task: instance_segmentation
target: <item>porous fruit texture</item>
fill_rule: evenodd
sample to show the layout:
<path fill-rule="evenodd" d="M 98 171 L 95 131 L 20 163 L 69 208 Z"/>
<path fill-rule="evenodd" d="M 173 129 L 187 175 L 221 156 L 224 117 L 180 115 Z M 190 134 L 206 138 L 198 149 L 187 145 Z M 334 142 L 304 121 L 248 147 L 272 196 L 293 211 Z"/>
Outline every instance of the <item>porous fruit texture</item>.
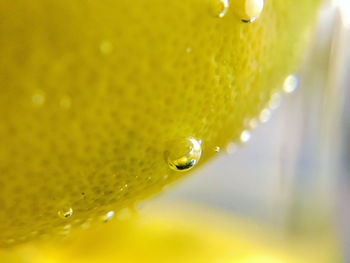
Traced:
<path fill-rule="evenodd" d="M 116 209 L 127 206 L 161 190 L 163 186 L 186 174 L 170 169 L 165 154 L 175 149 L 190 137 L 201 142 L 202 155 L 197 164 L 201 164 L 216 154 L 215 149 L 239 138 L 248 120 L 257 115 L 266 105 L 271 95 L 280 89 L 284 79 L 296 69 L 313 22 L 319 0 L 304 0 L 297 3 L 293 0 L 267 0 L 261 15 L 254 23 L 243 23 L 232 7 L 239 0 L 230 0 L 231 7 L 223 17 L 219 17 L 217 0 L 168 0 L 100 0 L 74 1 L 68 0 L 52 1 L 0 0 L 0 224 L 0 246 L 8 246 L 45 234 L 55 233 L 69 222 L 73 227 L 97 218 L 112 208 Z"/>

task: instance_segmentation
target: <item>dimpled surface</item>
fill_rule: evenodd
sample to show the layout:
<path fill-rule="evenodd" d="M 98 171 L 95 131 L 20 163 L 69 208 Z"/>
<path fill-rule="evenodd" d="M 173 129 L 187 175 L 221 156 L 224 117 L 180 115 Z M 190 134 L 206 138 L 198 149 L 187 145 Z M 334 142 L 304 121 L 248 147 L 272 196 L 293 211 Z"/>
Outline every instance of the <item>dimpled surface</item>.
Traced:
<path fill-rule="evenodd" d="M 163 154 L 190 137 L 202 141 L 203 155 L 198 164 L 203 163 L 215 154 L 215 146 L 223 147 L 230 141 L 238 139 L 248 120 L 258 114 L 266 105 L 272 93 L 280 88 L 285 77 L 295 70 L 316 12 L 317 0 L 305 0 L 297 4 L 292 0 L 267 0 L 260 18 L 252 24 L 244 24 L 231 8 L 223 18 L 218 18 L 218 2 L 214 0 L 198 0 L 178 1 L 148 0 L 52 1 L 0 0 L 0 242 L 0 246 L 8 246 L 47 234 L 56 233 L 69 222 L 73 227 L 98 218 L 113 207 L 117 209 L 127 206 L 161 190 L 163 186 L 186 174 L 170 170 Z"/>

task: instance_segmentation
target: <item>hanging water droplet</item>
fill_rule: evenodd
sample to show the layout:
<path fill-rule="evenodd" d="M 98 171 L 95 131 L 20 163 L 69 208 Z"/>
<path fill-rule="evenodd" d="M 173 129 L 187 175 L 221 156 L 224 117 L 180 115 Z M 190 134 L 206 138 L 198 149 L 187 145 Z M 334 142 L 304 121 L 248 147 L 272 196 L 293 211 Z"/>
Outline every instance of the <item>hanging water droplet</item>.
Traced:
<path fill-rule="evenodd" d="M 108 222 L 113 218 L 115 213 L 113 212 L 115 211 L 110 211 L 105 215 L 104 220 L 104 222 Z"/>
<path fill-rule="evenodd" d="M 67 208 L 65 209 L 59 210 L 58 213 L 59 216 L 64 219 L 69 218 L 71 215 L 72 217 L 73 211 L 73 209 L 71 208 Z"/>
<path fill-rule="evenodd" d="M 218 6 L 217 11 L 218 9 L 218 15 L 216 15 L 220 18 L 223 18 L 227 13 L 229 9 L 230 4 L 229 1 L 230 0 L 215 0 L 218 1 Z"/>
<path fill-rule="evenodd" d="M 289 75 L 285 80 L 283 86 L 283 90 L 287 93 L 293 93 L 297 88 L 298 90 L 299 84 L 299 77 L 295 74 L 291 74 L 293 75 Z"/>
<path fill-rule="evenodd" d="M 214 149 L 215 152 L 219 153 L 221 150 L 222 149 L 218 146 L 217 145 Z"/>
<path fill-rule="evenodd" d="M 237 148 L 237 145 L 234 143 L 233 142 L 229 143 L 226 147 L 226 152 L 229 154 L 234 154 L 232 153 L 236 152 Z"/>
<path fill-rule="evenodd" d="M 193 138 L 188 139 L 182 142 L 173 143 L 170 151 L 166 153 L 167 157 L 168 164 L 170 168 L 176 171 L 187 171 L 193 168 L 198 162 L 201 157 L 202 153 L 202 147 L 199 141 Z"/>
<path fill-rule="evenodd" d="M 255 118 L 254 118 L 250 120 L 249 123 L 249 128 L 252 129 L 256 129 L 258 127 L 259 123 L 259 121 Z"/>
<path fill-rule="evenodd" d="M 244 130 L 241 134 L 240 139 L 242 143 L 246 143 L 250 140 L 251 136 L 251 134 L 248 130 Z"/>
<path fill-rule="evenodd" d="M 251 23 L 255 21 L 261 14 L 263 10 L 265 0 L 240 0 L 242 1 L 237 1 L 235 8 L 237 14 L 240 18 L 242 22 L 249 23 Z"/>
<path fill-rule="evenodd" d="M 261 123 L 265 123 L 270 120 L 271 116 L 271 111 L 269 109 L 266 109 L 262 110 L 259 116 L 260 121 Z"/>
<path fill-rule="evenodd" d="M 275 110 L 276 109 L 280 106 L 281 102 L 281 95 L 278 93 L 274 93 L 271 97 L 269 103 L 269 107 L 271 110 Z"/>

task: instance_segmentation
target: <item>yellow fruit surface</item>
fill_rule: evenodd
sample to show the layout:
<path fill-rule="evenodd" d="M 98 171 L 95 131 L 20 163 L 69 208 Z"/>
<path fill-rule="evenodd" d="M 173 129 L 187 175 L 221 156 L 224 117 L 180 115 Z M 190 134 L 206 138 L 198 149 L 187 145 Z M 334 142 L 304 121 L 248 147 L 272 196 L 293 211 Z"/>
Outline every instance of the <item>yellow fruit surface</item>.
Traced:
<path fill-rule="evenodd" d="M 266 225 L 241 217 L 235 216 L 205 207 L 204 209 L 193 205 L 176 205 L 172 204 L 171 208 L 162 207 L 152 208 L 142 212 L 136 217 L 128 217 L 126 213 L 120 214 L 116 213 L 113 219 L 109 222 L 69 237 L 65 242 L 50 244 L 26 244 L 12 250 L 0 252 L 0 262 L 5 263 L 96 263 L 107 262 L 130 263 L 138 262 L 147 263 L 283 263 L 304 263 L 315 262 L 322 263 L 341 262 L 338 247 L 331 229 L 324 229 L 321 233 L 311 236 L 301 236 L 293 239 Z"/>
<path fill-rule="evenodd" d="M 9 246 L 41 236 L 54 234 L 68 223 L 74 227 L 99 218 L 112 208 L 121 209 L 160 191 L 163 186 L 187 174 L 171 169 L 166 156 L 185 156 L 189 150 L 188 141 L 191 137 L 201 144 L 202 156 L 197 153 L 197 167 L 216 154 L 217 147 L 223 147 L 233 140 L 238 140 L 248 121 L 265 108 L 271 96 L 280 89 L 285 78 L 296 70 L 315 17 L 319 0 L 267 0 L 259 18 L 253 23 L 243 23 L 238 9 L 241 0 L 231 0 L 226 13 L 221 17 L 223 5 L 219 0 L 98 0 L 62 0 L 58 1 L 36 0 L 0 0 L 0 247 Z"/>

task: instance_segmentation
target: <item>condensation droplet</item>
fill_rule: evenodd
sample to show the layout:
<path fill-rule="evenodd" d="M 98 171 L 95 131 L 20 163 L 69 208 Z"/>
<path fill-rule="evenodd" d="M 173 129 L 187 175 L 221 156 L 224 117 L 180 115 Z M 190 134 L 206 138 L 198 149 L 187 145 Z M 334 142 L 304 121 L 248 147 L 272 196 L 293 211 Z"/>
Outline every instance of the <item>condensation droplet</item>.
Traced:
<path fill-rule="evenodd" d="M 108 222 L 113 218 L 115 213 L 113 212 L 115 211 L 110 211 L 105 215 L 104 220 L 104 222 Z"/>
<path fill-rule="evenodd" d="M 229 9 L 230 4 L 229 1 L 230 0 L 219 0 L 219 6 L 220 4 L 219 11 L 218 17 L 220 18 L 223 18 L 227 13 Z"/>
<path fill-rule="evenodd" d="M 265 123 L 270 120 L 271 116 L 271 111 L 269 109 L 266 109 L 262 110 L 259 116 L 259 119 L 261 123 Z"/>
<path fill-rule="evenodd" d="M 298 89 L 299 85 L 299 77 L 295 74 L 291 74 L 293 75 L 289 75 L 285 80 L 283 86 L 283 90 L 287 93 L 292 93 L 296 90 Z"/>
<path fill-rule="evenodd" d="M 269 107 L 271 110 L 275 110 L 275 109 L 279 108 L 279 107 L 281 104 L 281 95 L 278 93 L 274 93 L 271 97 L 269 103 Z"/>
<path fill-rule="evenodd" d="M 169 166 L 172 170 L 179 171 L 187 171 L 193 168 L 198 162 L 201 157 L 202 153 L 202 147 L 200 142 L 193 138 L 191 138 L 183 142 L 178 142 L 173 144 L 170 151 L 166 153 L 167 157 L 167 161 Z"/>
<path fill-rule="evenodd" d="M 245 130 L 241 133 L 240 138 L 240 139 L 242 143 L 247 143 L 250 139 L 251 137 L 251 133 L 247 130 Z"/>
<path fill-rule="evenodd" d="M 263 10 L 265 0 L 245 0 L 237 10 L 240 10 L 240 14 L 242 22 L 249 23 L 256 21 L 256 20 L 261 14 Z"/>
<path fill-rule="evenodd" d="M 235 153 L 238 147 L 237 146 L 235 143 L 232 142 L 230 143 L 226 146 L 226 151 L 228 154 L 232 154 Z"/>
<path fill-rule="evenodd" d="M 59 216 L 64 219 L 71 217 L 73 213 L 73 209 L 71 208 L 66 208 L 68 209 L 59 210 L 58 213 Z"/>
<path fill-rule="evenodd" d="M 254 118 L 250 120 L 248 126 L 249 124 L 249 128 L 252 129 L 256 129 L 258 127 L 259 123 L 258 119 Z"/>
<path fill-rule="evenodd" d="M 100 45 L 100 49 L 101 53 L 106 55 L 111 53 L 113 50 L 113 46 L 111 42 L 109 41 L 103 41 Z"/>
<path fill-rule="evenodd" d="M 39 106 L 43 105 L 45 101 L 45 97 L 43 93 L 42 92 L 38 92 L 34 94 L 33 93 L 32 99 L 32 103 L 38 106 Z"/>
<path fill-rule="evenodd" d="M 221 148 L 218 146 L 214 148 L 214 151 L 218 153 L 221 151 Z"/>

